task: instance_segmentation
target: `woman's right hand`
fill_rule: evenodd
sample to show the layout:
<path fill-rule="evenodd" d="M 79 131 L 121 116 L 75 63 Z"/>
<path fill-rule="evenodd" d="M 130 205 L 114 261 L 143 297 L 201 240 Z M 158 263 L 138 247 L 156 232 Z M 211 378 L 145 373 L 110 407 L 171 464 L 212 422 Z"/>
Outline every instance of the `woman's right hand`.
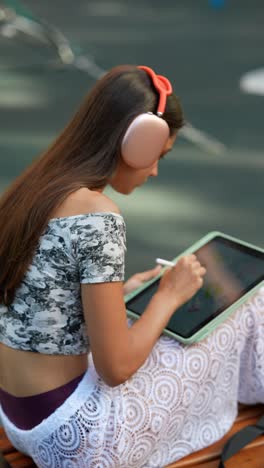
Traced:
<path fill-rule="evenodd" d="M 170 303 L 176 308 L 182 305 L 192 298 L 203 285 L 203 277 L 206 273 L 206 269 L 202 266 L 194 254 L 189 254 L 180 258 L 174 266 L 166 269 L 162 277 L 161 278 L 157 293 L 162 295 L 165 301 Z"/>

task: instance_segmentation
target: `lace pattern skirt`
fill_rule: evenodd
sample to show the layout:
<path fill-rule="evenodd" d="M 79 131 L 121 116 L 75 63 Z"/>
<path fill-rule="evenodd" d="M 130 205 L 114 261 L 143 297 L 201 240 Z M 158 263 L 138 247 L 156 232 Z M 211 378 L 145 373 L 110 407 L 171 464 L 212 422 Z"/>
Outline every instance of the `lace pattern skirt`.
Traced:
<path fill-rule="evenodd" d="M 264 288 L 262 287 L 209 336 L 199 343 L 190 346 L 182 345 L 170 337 L 161 335 L 144 364 L 128 381 L 116 387 L 107 386 L 96 372 L 91 353 L 88 357 L 89 367 L 76 389 L 54 413 L 30 430 L 19 429 L 9 421 L 0 406 L 0 416 L 8 436 L 16 448 L 33 458 L 39 468 L 70 468 L 74 467 L 87 468 L 160 468 L 193 452 L 201 449 L 222 438 L 232 425 L 237 415 L 238 401 L 249 404 L 264 403 Z M 133 319 L 128 319 L 129 326 L 133 323 Z"/>

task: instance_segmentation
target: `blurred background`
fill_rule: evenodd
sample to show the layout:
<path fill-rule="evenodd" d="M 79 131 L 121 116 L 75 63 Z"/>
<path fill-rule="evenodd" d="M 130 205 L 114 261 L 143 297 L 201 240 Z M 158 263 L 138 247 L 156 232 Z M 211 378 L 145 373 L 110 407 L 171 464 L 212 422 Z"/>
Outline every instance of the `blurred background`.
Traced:
<path fill-rule="evenodd" d="M 264 94 L 261 70 L 264 66 L 264 2 L 260 0 L 118 0 L 46 0 L 4 1 L 0 2 L 0 193 L 37 157 L 42 153 L 68 122 L 99 76 L 113 66 L 124 63 L 149 65 L 158 73 L 168 77 L 181 101 L 186 120 L 191 124 L 180 133 L 174 148 L 160 164 L 159 175 L 129 196 L 119 195 L 108 188 L 105 192 L 117 202 L 126 221 L 127 237 L 126 276 L 154 267 L 156 257 L 172 259 L 210 231 L 217 230 L 263 247 L 264 139 L 263 124 Z"/>

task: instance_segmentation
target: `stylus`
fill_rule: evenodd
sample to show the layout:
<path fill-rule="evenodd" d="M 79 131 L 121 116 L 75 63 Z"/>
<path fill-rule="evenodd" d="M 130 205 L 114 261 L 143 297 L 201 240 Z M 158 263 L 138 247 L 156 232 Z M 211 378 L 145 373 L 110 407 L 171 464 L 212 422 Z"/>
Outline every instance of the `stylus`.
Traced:
<path fill-rule="evenodd" d="M 174 263 L 170 261 L 165 260 L 160 258 L 156 258 L 156 263 L 157 263 L 164 266 L 171 266 L 171 267 L 175 266 L 176 263 Z"/>

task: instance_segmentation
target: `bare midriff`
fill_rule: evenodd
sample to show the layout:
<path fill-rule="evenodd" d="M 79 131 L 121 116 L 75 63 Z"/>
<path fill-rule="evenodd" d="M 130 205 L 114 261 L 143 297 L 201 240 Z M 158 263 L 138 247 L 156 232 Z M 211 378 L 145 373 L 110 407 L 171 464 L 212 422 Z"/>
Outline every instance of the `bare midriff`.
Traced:
<path fill-rule="evenodd" d="M 15 349 L 0 343 L 0 366 L 1 370 L 0 377 L 0 385 L 2 389 L 11 394 L 18 397 L 30 396 L 45 392 L 52 390 L 69 382 L 86 371 L 88 367 L 88 358 L 87 354 L 77 355 L 50 355 L 27 351 L 23 351 Z"/>

